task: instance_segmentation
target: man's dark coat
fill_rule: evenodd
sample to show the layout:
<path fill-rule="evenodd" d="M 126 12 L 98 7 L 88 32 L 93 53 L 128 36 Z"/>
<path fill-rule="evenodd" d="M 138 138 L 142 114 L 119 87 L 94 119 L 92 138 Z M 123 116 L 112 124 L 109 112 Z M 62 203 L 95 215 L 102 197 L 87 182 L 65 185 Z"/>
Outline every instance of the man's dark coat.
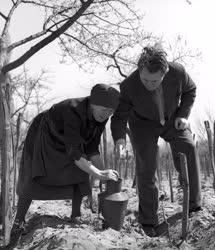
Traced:
<path fill-rule="evenodd" d="M 120 138 L 125 138 L 126 126 L 128 119 L 132 117 L 132 115 L 137 116 L 142 119 L 151 120 L 149 121 L 159 122 L 159 111 L 155 97 L 155 91 L 148 91 L 141 82 L 138 69 L 136 70 L 120 84 L 120 103 L 111 120 L 111 126 L 113 138 L 115 141 Z M 166 121 L 167 121 L 174 116 L 185 118 L 189 116 L 192 107 L 196 96 L 196 86 L 192 80 L 186 72 L 183 66 L 177 63 L 169 63 L 169 71 L 165 76 L 162 82 L 164 106 L 164 113 Z"/>

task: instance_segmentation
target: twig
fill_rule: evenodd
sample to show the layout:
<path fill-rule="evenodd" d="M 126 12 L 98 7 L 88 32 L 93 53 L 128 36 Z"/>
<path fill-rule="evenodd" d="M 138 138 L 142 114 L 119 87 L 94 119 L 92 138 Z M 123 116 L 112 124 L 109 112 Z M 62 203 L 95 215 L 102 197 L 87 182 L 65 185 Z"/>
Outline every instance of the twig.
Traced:
<path fill-rule="evenodd" d="M 7 17 L 0 11 L 0 16 L 3 17 L 7 22 Z"/>
<path fill-rule="evenodd" d="M 55 7 L 51 5 L 47 5 L 42 3 L 40 3 L 33 1 L 28 1 L 22 0 L 22 3 L 31 4 L 42 7 L 53 9 L 55 9 Z"/>

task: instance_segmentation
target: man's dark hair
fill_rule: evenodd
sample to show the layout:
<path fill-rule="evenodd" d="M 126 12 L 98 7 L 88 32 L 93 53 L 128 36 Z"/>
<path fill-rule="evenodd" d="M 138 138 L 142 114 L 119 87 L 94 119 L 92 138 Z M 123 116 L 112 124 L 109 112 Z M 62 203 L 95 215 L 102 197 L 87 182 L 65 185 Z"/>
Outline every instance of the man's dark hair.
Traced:
<path fill-rule="evenodd" d="M 140 57 L 138 61 L 138 69 L 141 70 L 144 68 L 148 68 L 146 69 L 151 73 L 155 73 L 159 71 L 160 71 L 165 74 L 168 68 L 168 63 L 166 57 L 167 56 L 166 52 L 161 49 L 159 49 L 155 47 L 145 47 L 142 52 Z"/>

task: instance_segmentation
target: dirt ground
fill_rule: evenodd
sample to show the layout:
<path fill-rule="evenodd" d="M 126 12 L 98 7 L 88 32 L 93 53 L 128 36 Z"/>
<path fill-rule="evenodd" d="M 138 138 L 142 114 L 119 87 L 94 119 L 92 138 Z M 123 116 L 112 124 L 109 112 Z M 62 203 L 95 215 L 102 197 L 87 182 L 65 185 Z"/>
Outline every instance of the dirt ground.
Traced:
<path fill-rule="evenodd" d="M 128 195 L 129 199 L 127 210 L 122 229 L 118 231 L 110 228 L 106 229 L 102 229 L 102 216 L 97 213 L 92 213 L 88 207 L 86 199 L 83 203 L 82 208 L 82 215 L 80 224 L 73 224 L 68 221 L 71 213 L 71 200 L 53 201 L 33 201 L 27 216 L 27 224 L 25 233 L 20 239 L 15 249 L 30 250 L 34 249 L 37 250 L 41 249 L 48 250 L 54 249 L 63 250 L 88 250 L 119 249 L 123 250 L 128 249 L 134 250 L 139 249 L 166 249 L 177 249 L 176 244 L 180 241 L 181 233 L 181 229 L 182 193 L 177 188 L 175 182 L 174 193 L 175 202 L 171 203 L 170 198 L 168 183 L 164 183 L 163 187 L 164 201 L 160 203 L 159 214 L 161 225 L 167 225 L 162 223 L 166 218 L 169 224 L 169 236 L 162 229 L 160 237 L 151 238 L 145 235 L 139 227 L 137 220 L 137 216 L 138 200 L 135 189 L 131 187 L 131 181 L 125 181 L 123 185 L 122 191 Z M 203 204 L 203 211 L 198 212 L 189 219 L 189 233 L 187 242 L 181 245 L 180 249 L 193 249 L 198 250 L 215 249 L 215 193 L 212 187 L 212 181 L 204 182 L 202 186 Z M 96 186 L 93 193 L 95 201 L 94 207 L 97 208 L 97 195 L 99 190 Z"/>

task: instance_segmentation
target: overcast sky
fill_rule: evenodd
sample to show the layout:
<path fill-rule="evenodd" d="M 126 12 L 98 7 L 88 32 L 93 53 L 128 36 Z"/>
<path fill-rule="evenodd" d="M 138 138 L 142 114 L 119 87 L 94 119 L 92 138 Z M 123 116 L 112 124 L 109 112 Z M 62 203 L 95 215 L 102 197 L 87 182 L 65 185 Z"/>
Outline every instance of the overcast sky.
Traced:
<path fill-rule="evenodd" d="M 196 83 L 198 88 L 198 95 L 196 103 L 192 113 L 192 117 L 203 116 L 204 110 L 211 106 L 215 106 L 215 101 L 214 94 L 215 90 L 214 69 L 215 52 L 214 48 L 215 42 L 214 20 L 215 0 L 191 0 L 191 5 L 184 0 L 137 0 L 136 3 L 138 9 L 145 14 L 144 22 L 143 24 L 146 30 L 152 32 L 156 35 L 162 35 L 167 40 L 171 42 L 178 34 L 182 35 L 187 41 L 188 45 L 194 49 L 199 49 L 202 53 L 202 61 L 198 62 L 192 69 L 189 69 L 189 73 Z M 94 74 L 86 74 L 79 70 L 76 66 L 59 64 L 59 52 L 56 48 L 56 42 L 43 49 L 35 55 L 26 63 L 26 67 L 30 69 L 32 73 L 36 74 L 40 69 L 45 68 L 51 72 L 52 91 L 50 94 L 58 100 L 70 97 L 83 96 L 88 95 L 91 87 L 98 82 L 103 82 L 108 83 L 114 80 L 107 73 L 100 69 L 96 70 Z M 40 30 L 41 26 L 39 14 L 35 15 L 35 10 L 28 8 L 18 10 L 13 18 L 10 32 L 13 42 Z M 1 7 L 6 11 L 8 0 L 1 0 Z M 16 69 L 12 72 L 16 73 Z"/>
<path fill-rule="evenodd" d="M 203 113 L 204 109 L 208 109 L 215 105 L 215 100 L 214 96 L 215 90 L 214 69 L 215 49 L 214 51 L 215 39 L 215 30 L 213 25 L 214 19 L 215 1 L 211 0 L 191 0 L 191 5 L 187 4 L 187 2 L 182 0 L 139 0 L 138 2 L 146 14 L 144 26 L 157 34 L 163 34 L 166 38 L 171 40 L 176 34 L 181 34 L 187 41 L 189 46 L 195 49 L 199 49 L 202 53 L 202 58 L 201 62 L 196 63 L 189 73 L 196 83 L 198 88 L 198 94 L 196 103 L 192 115 L 197 116 Z"/>

